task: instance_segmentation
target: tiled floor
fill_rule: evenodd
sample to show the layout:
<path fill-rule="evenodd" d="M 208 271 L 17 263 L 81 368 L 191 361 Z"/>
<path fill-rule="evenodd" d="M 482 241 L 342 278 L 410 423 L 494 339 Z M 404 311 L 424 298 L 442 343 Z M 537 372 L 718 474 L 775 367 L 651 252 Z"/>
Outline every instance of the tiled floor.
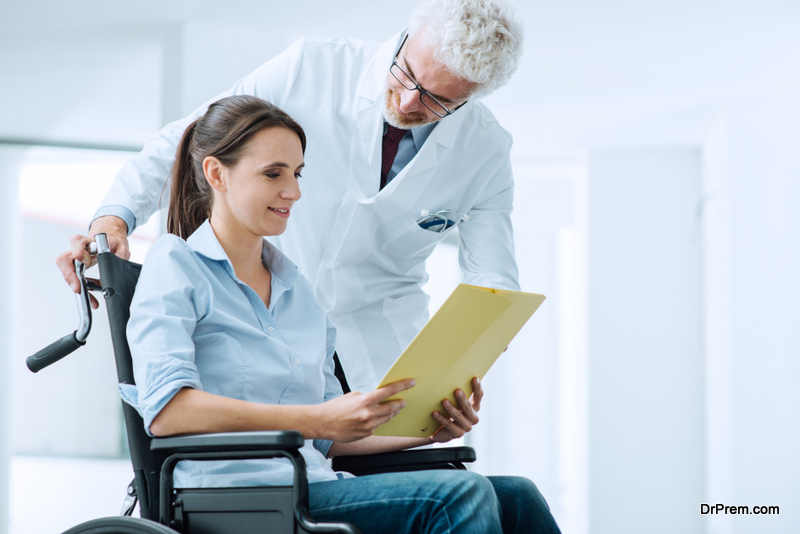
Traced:
<path fill-rule="evenodd" d="M 127 486 L 133 476 L 130 461 L 126 459 L 98 459 L 16 456 L 11 460 L 10 499 L 10 525 L 9 534 L 57 534 L 84 521 L 100 517 L 119 515 Z"/>

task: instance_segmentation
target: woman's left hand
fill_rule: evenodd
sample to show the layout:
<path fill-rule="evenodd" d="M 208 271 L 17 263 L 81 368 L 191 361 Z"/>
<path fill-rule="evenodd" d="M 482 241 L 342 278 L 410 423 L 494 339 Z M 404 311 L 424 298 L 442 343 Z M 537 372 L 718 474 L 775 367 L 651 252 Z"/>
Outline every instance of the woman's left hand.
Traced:
<path fill-rule="evenodd" d="M 472 380 L 473 390 L 472 396 L 468 399 L 462 390 L 457 389 L 455 393 L 459 406 L 455 406 L 447 399 L 443 400 L 442 405 L 449 416 L 444 416 L 438 411 L 433 412 L 433 416 L 442 427 L 429 438 L 432 442 L 444 443 L 462 437 L 474 427 L 479 421 L 477 413 L 480 409 L 481 402 L 484 394 L 480 380 L 476 377 Z"/>

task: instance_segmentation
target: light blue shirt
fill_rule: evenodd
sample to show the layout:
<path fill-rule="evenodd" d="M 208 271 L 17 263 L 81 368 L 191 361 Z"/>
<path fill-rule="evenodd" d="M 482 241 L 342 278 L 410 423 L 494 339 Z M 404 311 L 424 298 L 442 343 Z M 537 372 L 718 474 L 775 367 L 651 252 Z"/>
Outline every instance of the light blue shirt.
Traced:
<path fill-rule="evenodd" d="M 387 176 L 387 184 L 413 159 L 422 147 L 439 121 L 410 129 L 411 135 L 407 134 L 403 136 L 398 145 L 397 153 Z M 385 136 L 388 130 L 388 124 L 384 119 L 383 130 L 383 136 Z"/>
<path fill-rule="evenodd" d="M 153 420 L 179 390 L 187 387 L 241 400 L 278 405 L 318 404 L 343 394 L 335 375 L 333 360 L 335 330 L 316 300 L 312 288 L 290 260 L 265 240 L 262 249 L 262 261 L 272 274 L 269 309 L 254 290 L 238 279 L 208 220 L 185 241 L 174 235 L 164 235 L 151 247 L 144 264 L 132 303 L 127 333 L 132 355 L 136 386 L 119 386 L 123 399 L 138 409 L 148 432 Z M 292 469 L 287 459 L 265 460 L 196 462 L 183 460 L 175 470 L 175 487 L 259 486 L 292 484 Z M 338 479 L 326 458 L 331 441 L 307 440 L 301 451 L 308 466 L 309 482 Z"/>

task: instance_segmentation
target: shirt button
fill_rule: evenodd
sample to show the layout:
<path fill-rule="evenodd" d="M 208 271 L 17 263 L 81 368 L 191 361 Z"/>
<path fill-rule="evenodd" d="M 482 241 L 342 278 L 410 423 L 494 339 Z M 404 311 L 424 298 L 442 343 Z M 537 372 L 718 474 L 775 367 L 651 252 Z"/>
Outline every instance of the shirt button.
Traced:
<path fill-rule="evenodd" d="M 299 366 L 300 365 L 300 361 L 297 359 L 295 359 L 294 362 L 294 364 Z"/>
<path fill-rule="evenodd" d="M 274 330 L 274 327 L 270 326 L 269 328 L 268 326 L 268 331 L 271 332 L 275 331 Z"/>

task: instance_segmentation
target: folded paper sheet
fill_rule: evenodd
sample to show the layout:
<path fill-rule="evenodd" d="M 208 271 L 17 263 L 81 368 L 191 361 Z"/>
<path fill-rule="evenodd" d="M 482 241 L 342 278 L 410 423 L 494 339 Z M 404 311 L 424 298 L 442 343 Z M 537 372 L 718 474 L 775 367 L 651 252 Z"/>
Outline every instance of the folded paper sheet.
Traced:
<path fill-rule="evenodd" d="M 422 437 L 431 436 L 440 426 L 431 414 L 435 409 L 446 414 L 440 402 L 447 397 L 457 407 L 454 391 L 460 387 L 468 397 L 472 392 L 472 377 L 482 378 L 523 326 L 546 298 L 542 295 L 502 290 L 460 284 L 411 343 L 383 378 L 378 387 L 407 378 L 414 378 L 417 386 L 392 398 L 404 398 L 408 405 L 394 418 L 376 429 L 375 435 Z"/>

